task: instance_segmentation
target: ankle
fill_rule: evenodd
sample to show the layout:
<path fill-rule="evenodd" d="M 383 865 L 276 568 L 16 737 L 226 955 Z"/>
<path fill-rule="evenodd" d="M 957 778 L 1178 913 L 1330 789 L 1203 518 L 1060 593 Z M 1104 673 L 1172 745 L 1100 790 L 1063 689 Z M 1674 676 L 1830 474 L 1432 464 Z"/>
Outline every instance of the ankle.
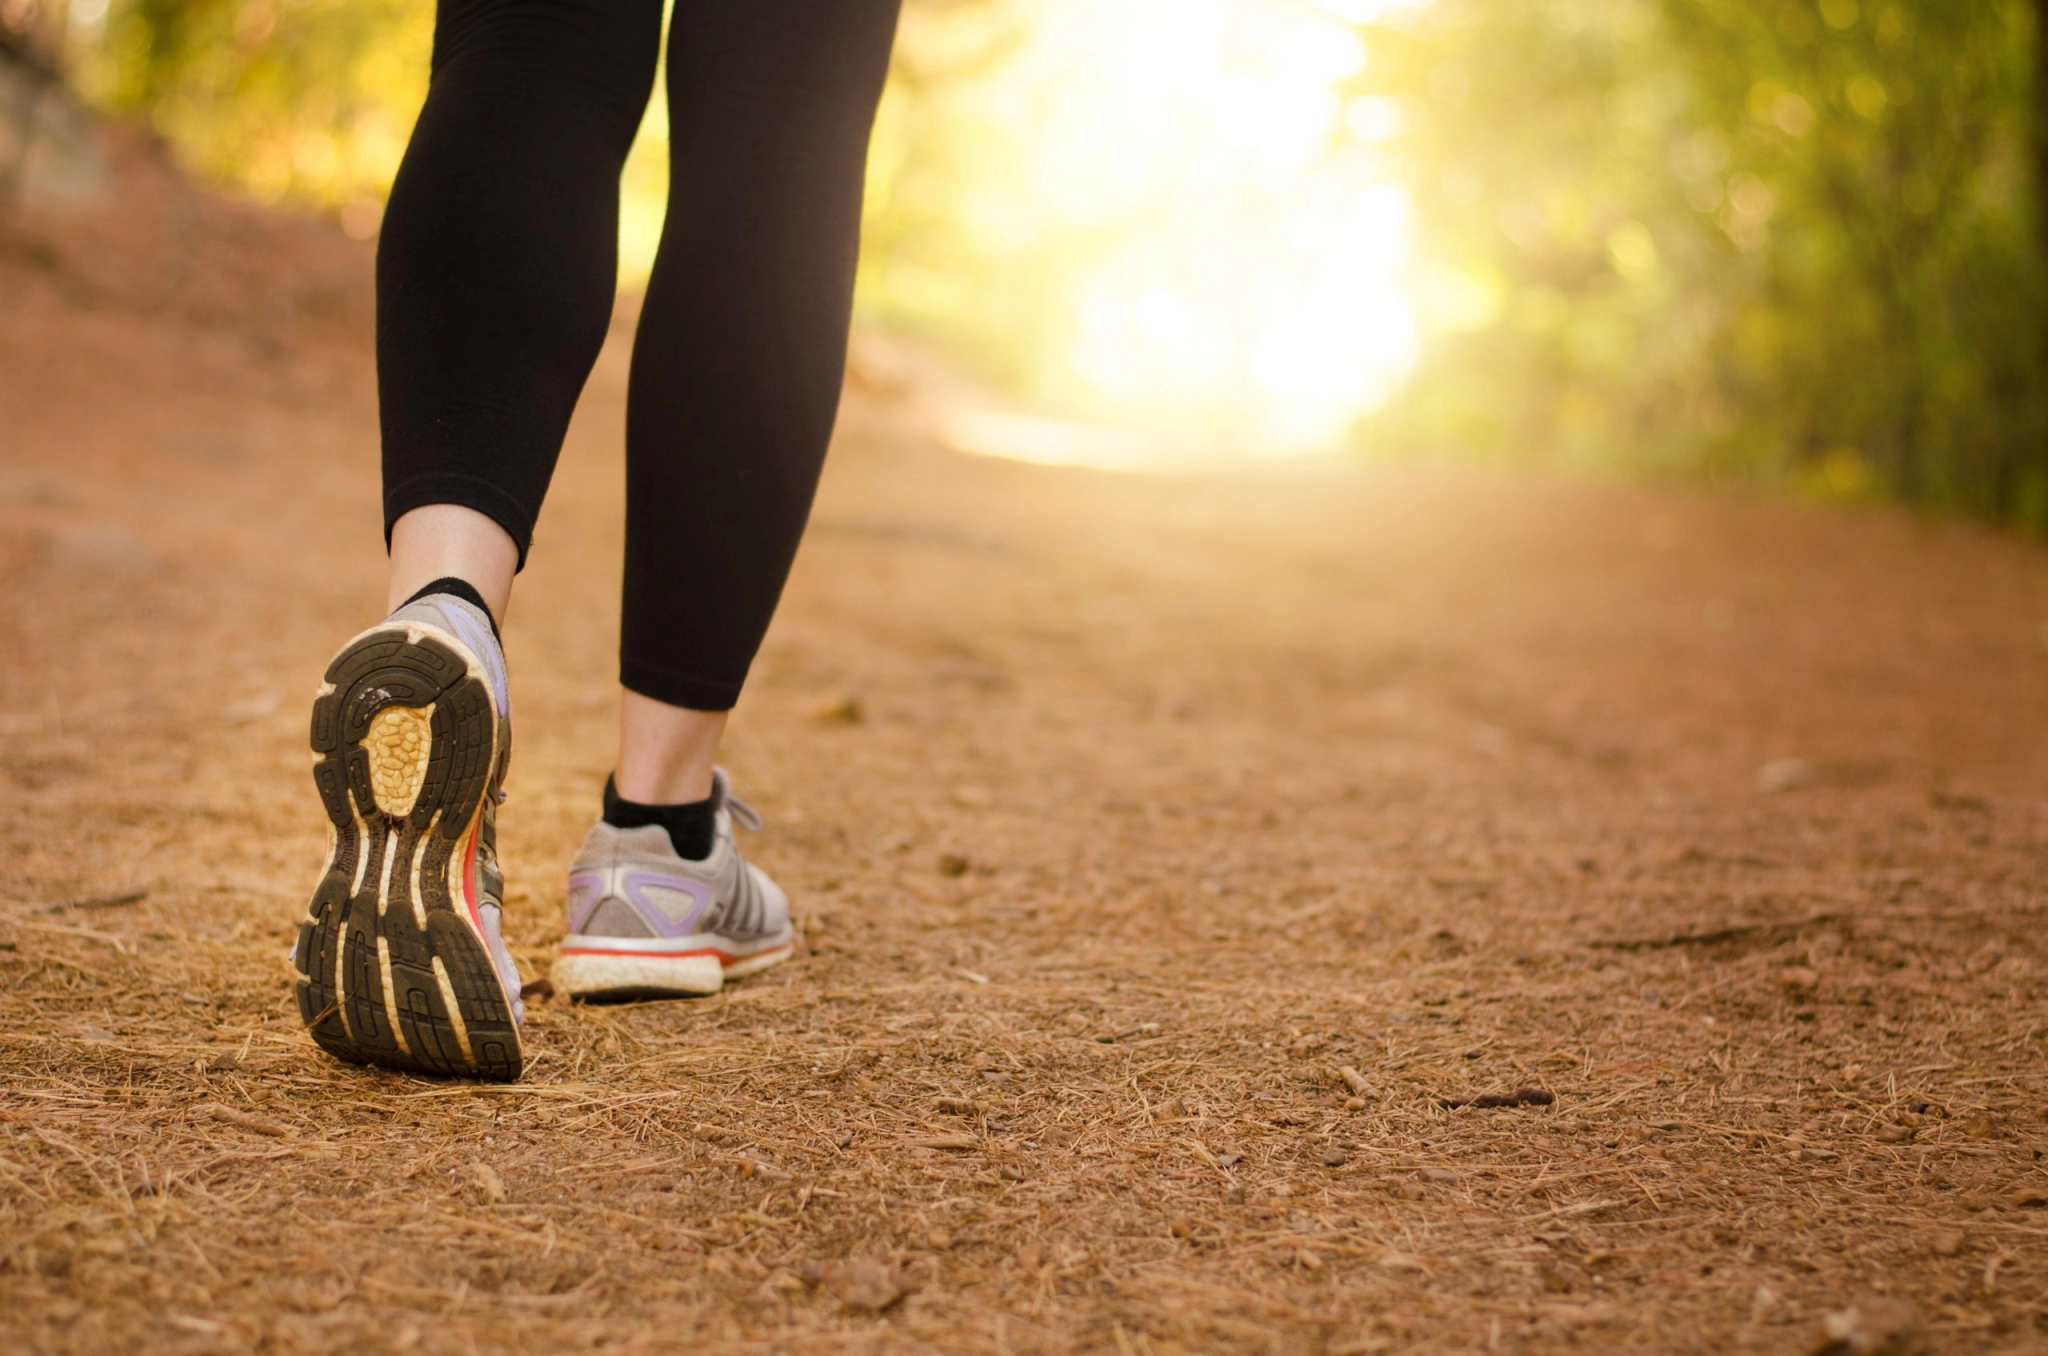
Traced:
<path fill-rule="evenodd" d="M 627 800 L 619 795 L 615 778 L 608 778 L 603 797 L 603 821 L 616 828 L 660 827 L 666 830 L 677 855 L 687 860 L 702 861 L 709 857 L 716 843 L 716 818 L 720 800 L 715 783 L 711 795 L 699 800 L 681 803 L 649 803 Z"/>
<path fill-rule="evenodd" d="M 728 713 L 699 711 L 667 704 L 626 688 L 622 690 L 619 750 L 614 780 L 619 794 L 629 801 L 656 805 L 690 803 L 712 795 L 717 756 Z"/>
<path fill-rule="evenodd" d="M 472 585 L 484 600 L 484 609 L 493 619 L 502 621 L 521 556 L 521 546 L 499 522 L 475 509 L 440 502 L 409 510 L 389 525 L 389 575 L 387 596 L 393 611 L 427 582 L 456 577 Z"/>

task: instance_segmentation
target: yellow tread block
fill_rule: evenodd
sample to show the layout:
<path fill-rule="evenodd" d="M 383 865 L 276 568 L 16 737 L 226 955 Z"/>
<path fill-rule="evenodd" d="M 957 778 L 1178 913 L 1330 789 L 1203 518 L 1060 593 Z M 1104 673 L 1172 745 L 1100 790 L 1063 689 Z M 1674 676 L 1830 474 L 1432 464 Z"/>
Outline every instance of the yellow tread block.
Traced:
<path fill-rule="evenodd" d="M 387 706 L 373 717 L 362 744 L 369 756 L 371 786 L 376 805 L 383 814 L 402 819 L 411 812 L 425 778 L 432 746 L 431 720 L 433 705 L 422 708 Z"/>

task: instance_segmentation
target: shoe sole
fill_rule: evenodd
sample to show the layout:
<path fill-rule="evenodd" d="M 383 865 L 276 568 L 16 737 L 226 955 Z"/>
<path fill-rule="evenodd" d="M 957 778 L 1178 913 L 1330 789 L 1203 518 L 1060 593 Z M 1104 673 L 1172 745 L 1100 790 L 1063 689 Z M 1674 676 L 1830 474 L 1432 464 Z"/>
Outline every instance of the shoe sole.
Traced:
<path fill-rule="evenodd" d="M 489 955 L 470 889 L 484 806 L 499 756 L 499 730 L 482 664 L 455 636 L 415 624 L 376 627 L 351 641 L 330 664 L 311 716 L 312 773 L 330 824 L 329 858 L 294 949 L 300 1014 L 316 1044 L 344 1061 L 431 1074 L 512 1082 L 521 1072 L 524 1057 L 512 1005 Z"/>
<path fill-rule="evenodd" d="M 625 946 L 600 948 L 564 946 L 553 968 L 552 977 L 555 986 L 576 1001 L 630 1001 L 717 994 L 727 981 L 756 973 L 789 958 L 794 948 L 793 939 L 764 950 L 741 954 L 723 949 L 732 944 L 714 936 L 688 939 L 705 945 L 675 952 L 633 948 L 629 941 Z"/>

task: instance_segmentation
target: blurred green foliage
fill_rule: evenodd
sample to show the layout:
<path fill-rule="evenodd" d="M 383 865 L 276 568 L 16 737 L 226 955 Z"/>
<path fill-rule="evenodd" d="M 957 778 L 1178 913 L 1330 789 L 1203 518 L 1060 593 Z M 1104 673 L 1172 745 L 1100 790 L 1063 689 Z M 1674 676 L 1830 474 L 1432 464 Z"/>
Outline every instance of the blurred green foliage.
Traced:
<path fill-rule="evenodd" d="M 858 291 L 864 312 L 894 327 L 924 332 L 988 378 L 1017 391 L 1033 386 L 1035 356 L 1065 341 L 1071 321 L 1032 260 L 1073 250 L 1064 224 L 1017 220 L 1004 190 L 1025 191 L 1018 165 L 1016 120 L 999 117 L 1001 100 L 980 97 L 1014 60 L 1024 40 L 1025 6 L 995 1 L 908 0 L 899 30 L 888 86 L 872 139 Z"/>
<path fill-rule="evenodd" d="M 1377 14 L 1357 0 L 1301 0 L 1356 18 L 1370 58 L 1346 87 L 1351 113 L 1332 132 L 1332 155 L 1363 138 L 1408 195 L 1420 356 L 1403 388 L 1355 429 L 1368 450 L 1447 449 L 1496 457 L 1751 479 L 1838 498 L 1896 498 L 2043 531 L 2048 518 L 2048 227 L 2040 204 L 2047 153 L 2038 81 L 2041 0 L 1434 0 Z M 71 0 L 66 58 L 73 80 L 105 106 L 146 114 L 197 169 L 244 186 L 262 200 L 328 203 L 368 234 L 424 89 L 432 7 L 417 0 Z M 917 324 L 976 357 L 984 371 L 1016 374 L 1068 324 L 1028 260 L 1087 249 L 1091 223 L 1013 229 L 1014 203 L 986 192 L 1024 123 L 995 124 L 985 91 L 1033 15 L 1031 0 L 912 0 L 871 167 L 863 296 L 872 313 Z M 665 185 L 659 107 L 628 169 L 627 273 L 652 245 Z"/>
<path fill-rule="evenodd" d="M 1401 101 L 1403 129 L 1390 145 L 1416 208 L 1424 360 L 1405 391 L 1360 428 L 1370 444 L 1475 449 L 1511 456 L 1756 478 L 1838 498 L 1889 496 L 2039 529 L 2048 524 L 2048 411 L 2043 411 L 2044 281 L 2031 6 L 1999 0 L 1443 0 L 1374 29 L 1362 93 Z"/>
<path fill-rule="evenodd" d="M 262 201 L 352 205 L 350 218 L 372 229 L 424 93 L 432 35 L 432 5 L 406 0 L 85 0 L 72 4 L 71 76 L 85 93 L 106 108 L 145 115 L 194 170 L 241 186 Z"/>

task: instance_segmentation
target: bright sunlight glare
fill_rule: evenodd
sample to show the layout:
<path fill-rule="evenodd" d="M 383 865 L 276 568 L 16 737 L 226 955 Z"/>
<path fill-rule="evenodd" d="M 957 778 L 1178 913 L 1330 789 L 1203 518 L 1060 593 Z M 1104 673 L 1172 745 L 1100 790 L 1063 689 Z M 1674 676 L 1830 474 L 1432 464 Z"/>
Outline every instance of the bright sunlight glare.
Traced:
<path fill-rule="evenodd" d="M 1399 125 L 1384 101 L 1346 98 L 1345 86 L 1372 57 L 1354 25 L 1414 0 L 995 0 L 1014 34 L 941 105 L 894 86 L 884 104 L 870 176 L 870 222 L 861 302 L 867 316 L 998 353 L 1017 398 L 1000 418 L 974 419 L 973 449 L 1043 460 L 1132 465 L 1134 440 L 1151 439 L 1163 459 L 1282 456 L 1329 449 L 1398 382 L 1415 358 L 1415 327 L 1406 285 L 1408 200 L 1387 174 L 1381 145 Z M 904 165 L 933 162 L 930 137 L 957 141 L 921 201 L 940 204 L 901 228 Z M 904 33 L 906 48 L 955 40 L 921 30 Z"/>
<path fill-rule="evenodd" d="M 1077 324 L 1057 362 L 1071 380 L 1063 394 L 1085 415 L 1262 455 L 1328 448 L 1404 369 L 1414 354 L 1414 327 L 1401 276 L 1407 253 L 1405 196 L 1379 177 L 1372 148 L 1347 135 L 1340 84 L 1369 58 L 1360 37 L 1340 19 L 1296 0 L 1040 0 L 1026 46 L 992 93 L 1016 110 L 1023 163 L 1010 191 L 1078 228 L 1109 227 L 1081 256 L 1043 261 L 1049 285 L 1065 289 Z"/>

